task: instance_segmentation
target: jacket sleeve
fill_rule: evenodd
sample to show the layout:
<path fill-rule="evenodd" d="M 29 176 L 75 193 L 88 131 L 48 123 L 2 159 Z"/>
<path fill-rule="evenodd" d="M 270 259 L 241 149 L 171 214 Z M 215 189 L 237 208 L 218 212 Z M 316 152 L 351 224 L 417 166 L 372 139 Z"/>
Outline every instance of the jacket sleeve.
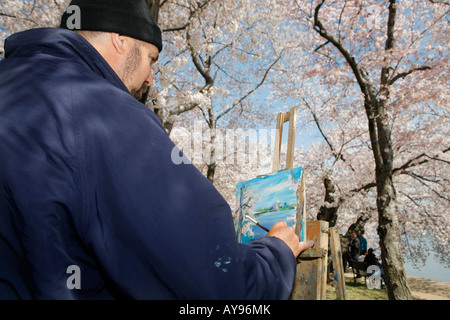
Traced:
<path fill-rule="evenodd" d="M 266 236 L 248 243 L 256 256 L 255 267 L 257 270 L 258 278 L 256 282 L 258 287 L 258 295 L 255 299 L 287 299 L 291 292 L 294 279 L 297 262 L 290 248 L 281 240 L 275 237 L 270 237 Z"/>
<path fill-rule="evenodd" d="M 285 299 L 289 296 L 294 278 L 296 263 L 294 256 L 286 244 L 278 238 L 266 237 L 244 245 L 237 243 L 231 212 L 229 206 L 212 184 L 191 164 L 175 164 L 171 157 L 174 145 L 165 132 L 153 112 L 119 95 L 113 101 L 108 97 L 101 97 L 104 107 L 79 102 L 80 108 L 80 116 L 74 125 L 79 148 L 83 199 L 82 238 L 97 260 L 113 286 L 130 298 L 149 299 Z"/>

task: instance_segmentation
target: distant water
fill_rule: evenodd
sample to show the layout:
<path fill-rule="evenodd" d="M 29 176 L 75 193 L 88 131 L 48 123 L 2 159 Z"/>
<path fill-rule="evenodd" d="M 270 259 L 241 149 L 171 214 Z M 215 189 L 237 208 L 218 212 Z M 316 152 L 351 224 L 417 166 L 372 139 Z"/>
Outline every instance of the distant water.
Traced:
<path fill-rule="evenodd" d="M 430 279 L 438 281 L 446 282 L 450 283 L 450 268 L 447 267 L 438 262 L 435 258 L 430 255 L 427 259 L 425 266 L 421 266 L 417 270 L 412 264 L 405 260 L 405 268 L 408 275 L 416 276 Z"/>
<path fill-rule="evenodd" d="M 450 283 L 450 266 L 444 265 L 437 260 L 435 256 L 434 252 L 430 252 L 426 260 L 425 265 L 420 264 L 417 266 L 415 266 L 410 262 L 406 260 L 405 265 L 406 273 L 409 275 L 416 276 L 433 280 L 439 281 L 446 282 Z M 426 247 L 431 248 L 430 243 L 435 240 L 431 237 L 425 237 L 421 240 Z M 409 242 L 416 244 L 419 242 L 416 240 L 409 239 Z"/>

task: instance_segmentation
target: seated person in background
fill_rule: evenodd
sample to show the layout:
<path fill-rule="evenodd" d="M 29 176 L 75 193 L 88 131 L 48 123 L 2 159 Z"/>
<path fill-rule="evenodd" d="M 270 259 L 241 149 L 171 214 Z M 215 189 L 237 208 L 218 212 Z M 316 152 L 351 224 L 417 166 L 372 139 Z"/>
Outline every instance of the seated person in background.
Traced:
<path fill-rule="evenodd" d="M 372 265 L 376 265 L 380 270 L 381 277 L 384 278 L 384 272 L 381 265 L 380 260 L 379 262 L 379 257 L 376 257 L 374 253 L 374 249 L 373 248 L 369 248 L 366 257 L 365 256 L 364 261 L 368 267 Z"/>
<path fill-rule="evenodd" d="M 373 252 L 375 251 L 373 250 L 375 249 L 371 248 L 369 249 L 368 250 L 366 257 L 365 255 L 364 261 L 367 265 L 368 266 L 372 265 L 376 265 L 380 267 L 381 267 L 381 265 L 378 259 Z"/>

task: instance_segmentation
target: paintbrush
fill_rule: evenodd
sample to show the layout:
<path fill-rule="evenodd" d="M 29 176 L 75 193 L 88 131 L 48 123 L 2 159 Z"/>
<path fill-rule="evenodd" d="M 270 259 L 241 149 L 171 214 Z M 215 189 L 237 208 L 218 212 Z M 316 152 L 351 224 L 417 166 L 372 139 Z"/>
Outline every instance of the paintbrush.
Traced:
<path fill-rule="evenodd" d="M 269 229 L 265 227 L 260 224 L 259 224 L 257 220 L 248 215 L 246 215 L 246 217 L 247 219 L 255 224 L 267 232 L 269 232 Z"/>

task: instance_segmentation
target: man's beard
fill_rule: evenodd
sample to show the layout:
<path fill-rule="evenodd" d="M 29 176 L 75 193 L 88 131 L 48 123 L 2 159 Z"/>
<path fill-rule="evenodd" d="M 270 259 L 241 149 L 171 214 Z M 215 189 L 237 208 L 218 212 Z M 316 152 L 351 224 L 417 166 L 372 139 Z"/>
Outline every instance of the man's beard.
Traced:
<path fill-rule="evenodd" d="M 131 94 L 139 101 L 144 104 L 147 102 L 148 96 L 150 90 L 150 86 L 146 85 L 148 84 L 144 82 L 141 87 L 137 90 L 133 90 Z"/>
<path fill-rule="evenodd" d="M 133 75 L 139 67 L 139 63 L 141 56 L 140 46 L 136 42 L 134 47 L 127 58 L 124 65 L 124 79 L 131 79 Z M 131 89 L 130 94 L 134 97 L 140 102 L 145 104 L 147 100 L 150 87 L 145 81 L 140 88 L 136 89 Z"/>

